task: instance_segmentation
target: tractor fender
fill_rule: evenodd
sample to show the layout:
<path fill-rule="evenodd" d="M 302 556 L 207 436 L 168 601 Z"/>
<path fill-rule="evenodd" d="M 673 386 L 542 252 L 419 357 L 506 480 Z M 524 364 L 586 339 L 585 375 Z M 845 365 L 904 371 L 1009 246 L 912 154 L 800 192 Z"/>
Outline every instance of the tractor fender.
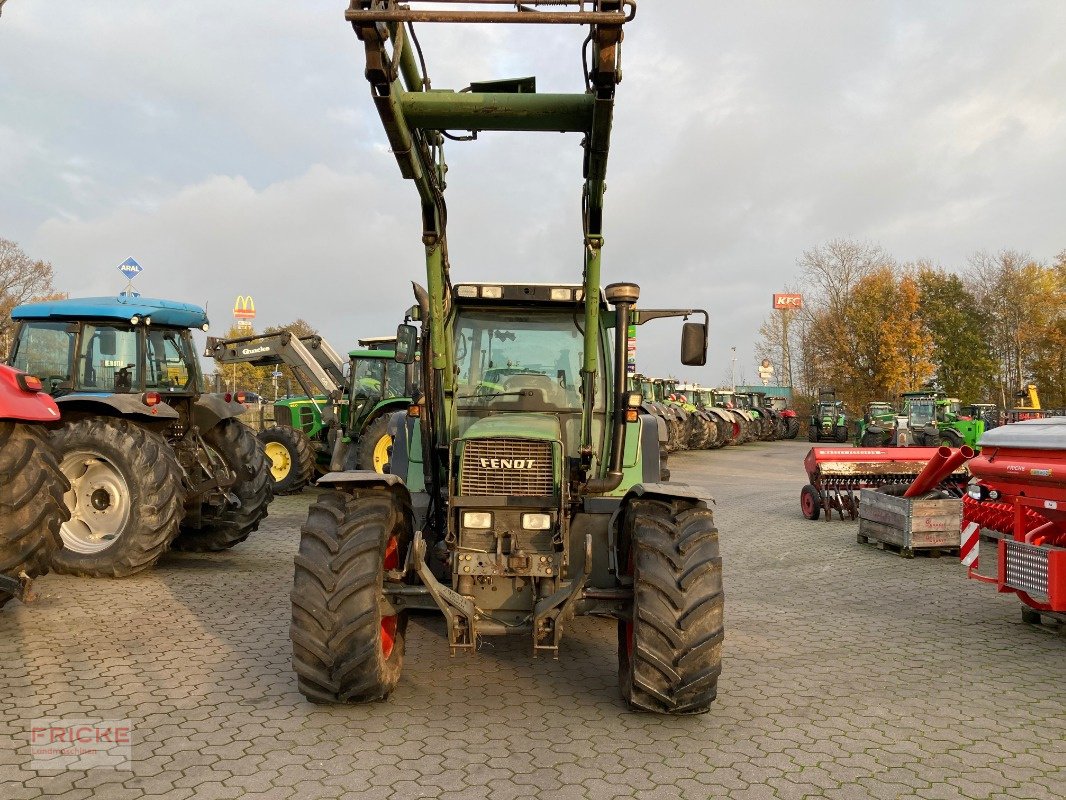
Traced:
<path fill-rule="evenodd" d="M 640 415 L 640 426 L 641 470 L 642 476 L 648 476 L 659 477 L 662 466 L 660 462 L 660 449 L 668 439 L 668 433 L 665 421 L 658 417 L 650 415 Z"/>
<path fill-rule="evenodd" d="M 25 391 L 18 383 L 19 370 L 0 364 L 0 419 L 46 422 L 54 422 L 59 420 L 60 416 L 59 410 L 54 400 L 44 392 Z"/>
<path fill-rule="evenodd" d="M 409 417 L 405 409 L 393 412 L 390 416 L 388 430 L 392 438 L 393 443 L 389 461 L 389 472 L 396 476 L 406 476 L 410 467 L 409 454 L 409 444 L 411 437 L 415 435 L 414 428 L 415 418 Z"/>
<path fill-rule="evenodd" d="M 212 429 L 222 421 L 242 415 L 248 410 L 243 404 L 232 401 L 227 401 L 223 396 L 215 394 L 204 394 L 199 397 L 191 407 L 192 424 L 198 427 L 201 432 Z"/>
<path fill-rule="evenodd" d="M 640 483 L 631 487 L 622 500 L 623 506 L 628 500 L 646 497 L 658 497 L 668 500 L 677 498 L 701 501 L 715 502 L 709 492 L 702 487 L 681 484 L 656 482 L 654 483 Z"/>
<path fill-rule="evenodd" d="M 380 417 L 384 415 L 389 415 L 404 411 L 410 406 L 412 402 L 410 398 L 392 398 L 380 402 L 372 414 L 366 418 L 365 422 L 362 426 L 363 430 L 367 429 L 370 425 Z"/>
<path fill-rule="evenodd" d="M 401 477 L 393 474 L 380 474 L 372 470 L 350 470 L 346 471 L 328 473 L 317 481 L 316 485 L 328 488 L 341 489 L 348 487 L 357 487 L 368 488 L 378 486 L 386 488 L 403 499 L 408 506 L 414 505 L 410 491 Z"/>
<path fill-rule="evenodd" d="M 141 401 L 141 395 L 131 394 L 74 393 L 61 396 L 55 400 L 63 415 L 76 413 L 100 416 L 129 416 L 142 417 L 146 420 L 171 420 L 178 419 L 179 413 L 165 401 L 151 407 Z"/>

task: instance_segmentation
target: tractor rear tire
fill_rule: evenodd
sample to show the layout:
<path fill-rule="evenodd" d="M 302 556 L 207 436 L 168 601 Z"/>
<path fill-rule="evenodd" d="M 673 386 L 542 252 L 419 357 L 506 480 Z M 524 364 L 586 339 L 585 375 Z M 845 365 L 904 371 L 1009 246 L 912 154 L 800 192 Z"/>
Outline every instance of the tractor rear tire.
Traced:
<path fill-rule="evenodd" d="M 184 526 L 173 544 L 174 549 L 191 552 L 215 552 L 228 549 L 246 540 L 267 515 L 269 505 L 273 498 L 273 481 L 263 445 L 249 427 L 237 419 L 224 419 L 201 436 L 204 442 L 237 476 L 237 482 L 228 489 L 239 500 L 239 507 L 217 509 L 204 503 L 201 514 L 201 524 L 198 530 Z"/>
<path fill-rule="evenodd" d="M 694 714 L 706 712 L 715 698 L 722 657 L 724 597 L 718 535 L 711 510 L 701 501 L 645 499 L 630 501 L 623 516 L 623 533 L 627 552 L 623 554 L 633 580 L 632 617 L 618 622 L 618 656 L 620 689 L 624 701 L 635 710 L 674 714 Z"/>
<path fill-rule="evenodd" d="M 152 567 L 165 552 L 178 534 L 184 499 L 182 470 L 169 443 L 160 435 L 123 418 L 92 417 L 66 422 L 51 436 L 60 461 L 60 467 L 71 486 L 63 499 L 72 518 L 59 528 L 64 546 L 53 556 L 52 567 L 56 572 L 85 577 L 126 577 Z"/>
<path fill-rule="evenodd" d="M 791 440 L 797 439 L 800 428 L 800 422 L 798 418 L 794 417 L 790 417 L 785 420 L 786 430 L 784 438 Z"/>
<path fill-rule="evenodd" d="M 370 702 L 387 698 L 399 681 L 404 659 L 407 611 L 392 616 L 384 615 L 380 603 L 387 571 L 403 567 L 412 536 L 411 512 L 387 489 L 379 488 L 326 492 L 310 507 L 295 560 L 290 636 L 299 691 L 313 703 Z"/>
<path fill-rule="evenodd" d="M 24 573 L 31 579 L 47 573 L 52 556 L 63 545 L 59 534 L 60 524 L 70 518 L 62 497 L 70 487 L 60 469 L 44 425 L 0 420 L 0 575 L 17 580 Z M 14 593 L 0 589 L 0 608 L 13 597 Z"/>
<path fill-rule="evenodd" d="M 801 489 L 800 502 L 803 515 L 809 520 L 818 520 L 820 516 L 823 503 L 823 499 L 817 488 L 812 485 L 808 484 Z"/>
<path fill-rule="evenodd" d="M 367 426 L 359 437 L 357 455 L 357 468 L 361 470 L 371 470 L 380 474 L 384 474 L 390 458 L 390 450 L 392 446 L 392 441 L 388 430 L 389 414 L 382 414 Z"/>
<path fill-rule="evenodd" d="M 275 495 L 298 493 L 314 479 L 316 458 L 312 441 L 302 430 L 286 426 L 263 429 L 256 435 L 264 447 L 273 481 L 273 490 Z"/>

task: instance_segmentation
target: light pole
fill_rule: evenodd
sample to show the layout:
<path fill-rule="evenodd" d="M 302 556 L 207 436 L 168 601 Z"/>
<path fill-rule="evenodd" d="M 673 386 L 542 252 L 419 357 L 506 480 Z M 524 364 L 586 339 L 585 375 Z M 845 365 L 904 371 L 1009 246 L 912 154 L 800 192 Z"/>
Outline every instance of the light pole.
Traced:
<path fill-rule="evenodd" d="M 731 347 L 732 355 L 731 378 L 731 387 L 735 392 L 736 384 L 736 346 Z"/>

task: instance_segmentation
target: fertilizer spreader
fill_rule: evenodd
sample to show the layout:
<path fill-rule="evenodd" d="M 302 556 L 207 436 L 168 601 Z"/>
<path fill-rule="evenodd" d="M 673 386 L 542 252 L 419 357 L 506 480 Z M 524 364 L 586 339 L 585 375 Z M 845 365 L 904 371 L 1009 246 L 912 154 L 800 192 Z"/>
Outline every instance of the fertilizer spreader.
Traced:
<path fill-rule="evenodd" d="M 972 578 L 995 584 L 1000 592 L 1015 592 L 1024 603 L 1023 620 L 1039 621 L 1041 614 L 1066 613 L 1066 417 L 1021 421 L 988 431 L 981 440 L 982 453 L 969 464 L 976 481 L 968 487 L 964 500 L 960 557 Z"/>

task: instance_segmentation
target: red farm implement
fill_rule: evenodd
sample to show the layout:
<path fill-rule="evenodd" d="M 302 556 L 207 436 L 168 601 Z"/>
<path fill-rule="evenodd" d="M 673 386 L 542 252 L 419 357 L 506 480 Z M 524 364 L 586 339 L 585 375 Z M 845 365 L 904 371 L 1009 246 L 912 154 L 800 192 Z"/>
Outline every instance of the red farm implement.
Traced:
<path fill-rule="evenodd" d="M 1066 418 L 1034 419 L 1003 426 L 987 433 L 982 440 L 982 453 L 969 464 L 976 481 L 968 487 L 964 501 L 960 557 L 969 570 L 969 577 L 995 584 L 1001 593 L 1015 592 L 1027 607 L 1022 616 L 1029 621 L 1038 621 L 1041 614 L 1066 613 Z"/>
<path fill-rule="evenodd" d="M 834 510 L 842 520 L 846 516 L 854 521 L 858 515 L 859 490 L 867 488 L 899 487 L 898 491 L 912 497 L 938 488 L 958 497 L 962 495 L 968 476 L 965 463 L 974 453 L 968 448 L 952 451 L 948 448 L 845 448 L 815 447 L 810 450 L 803 462 L 810 482 L 801 489 L 801 509 L 805 517 L 814 521 L 824 512 L 827 520 L 832 518 Z"/>

